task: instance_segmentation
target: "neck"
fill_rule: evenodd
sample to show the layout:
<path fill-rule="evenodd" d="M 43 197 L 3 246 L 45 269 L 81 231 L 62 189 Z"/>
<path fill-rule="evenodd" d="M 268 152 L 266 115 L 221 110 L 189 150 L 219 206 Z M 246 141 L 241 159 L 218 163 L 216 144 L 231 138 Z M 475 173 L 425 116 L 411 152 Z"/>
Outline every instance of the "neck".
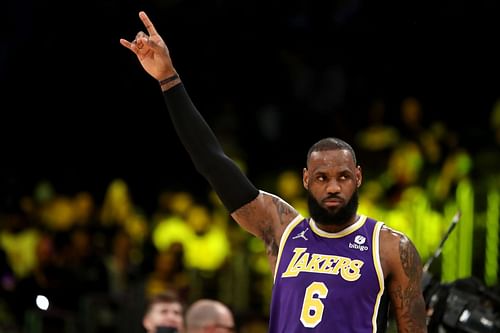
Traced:
<path fill-rule="evenodd" d="M 319 223 L 318 222 L 314 220 L 315 224 L 319 227 L 318 228 L 326 232 L 331 233 L 337 233 L 345 229 L 354 224 L 359 220 L 360 216 L 356 214 L 347 222 L 341 225 L 327 225 Z"/>

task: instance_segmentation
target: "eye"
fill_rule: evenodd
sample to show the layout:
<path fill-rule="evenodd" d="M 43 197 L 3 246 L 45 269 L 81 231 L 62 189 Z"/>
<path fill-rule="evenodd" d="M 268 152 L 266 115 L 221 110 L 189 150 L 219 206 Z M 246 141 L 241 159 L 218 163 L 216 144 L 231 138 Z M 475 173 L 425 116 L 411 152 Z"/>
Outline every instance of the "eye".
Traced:
<path fill-rule="evenodd" d="M 339 177 L 339 181 L 340 180 L 344 181 L 352 179 L 352 175 L 348 173 L 343 173 L 345 174 L 341 174 Z"/>

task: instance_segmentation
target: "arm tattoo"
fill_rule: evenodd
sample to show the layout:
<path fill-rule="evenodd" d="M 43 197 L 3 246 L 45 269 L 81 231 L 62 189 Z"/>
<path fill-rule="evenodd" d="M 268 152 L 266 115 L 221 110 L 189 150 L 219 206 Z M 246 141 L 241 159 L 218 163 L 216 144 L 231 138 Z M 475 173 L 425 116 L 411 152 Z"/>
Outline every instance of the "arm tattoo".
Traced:
<path fill-rule="evenodd" d="M 271 228 L 270 228 L 264 232 L 264 238 L 263 238 L 266 248 L 266 254 L 269 256 L 277 257 L 279 249 L 279 246 L 274 239 Z"/>
<path fill-rule="evenodd" d="M 399 244 L 399 250 L 400 258 L 404 272 L 409 281 L 407 287 L 404 289 L 400 286 L 396 289 L 394 298 L 398 304 L 394 305 L 399 308 L 402 313 L 402 321 L 406 322 L 406 326 L 410 332 L 426 332 L 425 321 L 425 307 L 419 286 L 421 281 L 422 273 L 420 259 L 418 254 L 415 248 L 407 237 L 402 237 Z"/>
<path fill-rule="evenodd" d="M 400 259 L 402 263 L 403 268 L 406 275 L 410 280 L 415 279 L 420 273 L 420 261 L 417 253 L 415 249 L 407 238 L 403 237 L 400 241 L 399 246 Z"/>
<path fill-rule="evenodd" d="M 277 257 L 279 249 L 279 245 L 276 241 L 274 235 L 274 229 L 273 224 L 271 221 L 265 225 L 269 226 L 263 232 L 263 239 L 265 243 L 266 247 L 266 251 L 269 256 Z M 272 202 L 276 210 L 280 225 L 284 225 L 284 224 L 289 222 L 289 216 L 295 211 L 289 205 L 285 203 L 277 197 L 272 197 Z"/>
<path fill-rule="evenodd" d="M 255 220 L 255 223 L 262 225 L 262 228 L 257 236 L 262 239 L 265 245 L 267 255 L 272 256 L 277 256 L 278 252 L 278 246 L 274 238 L 274 233 L 271 221 Z M 252 206 L 244 206 L 238 210 L 238 216 L 251 220 L 255 219 L 256 213 L 256 208 Z"/>
<path fill-rule="evenodd" d="M 282 225 L 285 223 L 289 222 L 289 218 L 288 220 L 289 215 L 293 212 L 292 208 L 288 205 L 286 204 L 278 198 L 272 198 L 273 202 L 273 203 L 276 208 L 278 214 L 280 225 Z"/>

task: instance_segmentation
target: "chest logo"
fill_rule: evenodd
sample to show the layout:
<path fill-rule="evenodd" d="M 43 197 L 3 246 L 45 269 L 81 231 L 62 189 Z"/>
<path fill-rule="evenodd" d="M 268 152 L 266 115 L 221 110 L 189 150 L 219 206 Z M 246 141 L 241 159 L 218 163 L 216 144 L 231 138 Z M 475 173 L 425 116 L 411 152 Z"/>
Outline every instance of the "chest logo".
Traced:
<path fill-rule="evenodd" d="M 291 238 L 294 239 L 302 238 L 307 241 L 308 239 L 305 235 L 305 234 L 309 229 L 310 228 L 306 228 L 306 229 L 302 231 L 293 237 Z"/>
<path fill-rule="evenodd" d="M 332 275 L 339 275 L 343 280 L 352 282 L 358 280 L 361 276 L 361 269 L 364 264 L 363 261 L 346 257 L 316 253 L 307 252 L 307 248 L 295 248 L 293 257 L 289 261 L 286 271 L 281 274 L 282 278 L 295 277 L 302 273 L 316 273 Z"/>
<path fill-rule="evenodd" d="M 366 251 L 369 249 L 367 245 L 362 245 L 366 243 L 366 237 L 365 237 L 361 235 L 357 235 L 354 240 L 354 243 L 349 242 L 348 246 L 349 246 L 350 249 L 354 249 L 358 250 L 362 252 Z"/>
<path fill-rule="evenodd" d="M 357 235 L 354 240 L 354 242 L 360 245 L 364 244 L 366 242 L 366 238 L 365 237 L 361 235 Z"/>

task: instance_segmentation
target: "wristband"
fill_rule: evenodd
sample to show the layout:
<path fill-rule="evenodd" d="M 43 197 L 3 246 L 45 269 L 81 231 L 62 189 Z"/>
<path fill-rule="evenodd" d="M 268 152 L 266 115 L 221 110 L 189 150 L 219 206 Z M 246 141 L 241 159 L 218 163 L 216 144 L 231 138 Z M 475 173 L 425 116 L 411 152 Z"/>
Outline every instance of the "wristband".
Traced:
<path fill-rule="evenodd" d="M 161 86 L 175 80 L 179 78 L 178 74 L 177 73 L 165 79 L 159 81 L 160 86 Z"/>

